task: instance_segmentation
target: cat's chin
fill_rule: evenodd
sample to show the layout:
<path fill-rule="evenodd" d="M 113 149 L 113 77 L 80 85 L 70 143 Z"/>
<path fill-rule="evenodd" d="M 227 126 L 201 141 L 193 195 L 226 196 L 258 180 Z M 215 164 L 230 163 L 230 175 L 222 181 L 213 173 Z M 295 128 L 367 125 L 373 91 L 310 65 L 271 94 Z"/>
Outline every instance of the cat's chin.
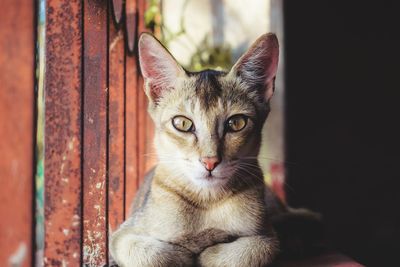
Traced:
<path fill-rule="evenodd" d="M 197 186 L 204 188 L 217 188 L 222 186 L 226 184 L 228 180 L 227 178 L 212 176 L 205 175 L 203 176 L 196 177 L 191 179 L 193 183 Z"/>

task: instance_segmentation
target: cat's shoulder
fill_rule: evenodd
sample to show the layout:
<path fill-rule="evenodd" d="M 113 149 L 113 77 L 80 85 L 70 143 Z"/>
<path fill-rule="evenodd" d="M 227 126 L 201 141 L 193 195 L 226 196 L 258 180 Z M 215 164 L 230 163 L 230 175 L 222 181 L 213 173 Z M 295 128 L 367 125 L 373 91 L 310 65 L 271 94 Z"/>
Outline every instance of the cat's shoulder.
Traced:
<path fill-rule="evenodd" d="M 136 194 L 131 207 L 131 212 L 133 213 L 138 210 L 142 208 L 147 202 L 150 194 L 151 189 L 151 185 L 155 175 L 155 167 L 154 167 L 149 171 L 147 172 L 143 180 L 143 182 L 139 188 Z"/>

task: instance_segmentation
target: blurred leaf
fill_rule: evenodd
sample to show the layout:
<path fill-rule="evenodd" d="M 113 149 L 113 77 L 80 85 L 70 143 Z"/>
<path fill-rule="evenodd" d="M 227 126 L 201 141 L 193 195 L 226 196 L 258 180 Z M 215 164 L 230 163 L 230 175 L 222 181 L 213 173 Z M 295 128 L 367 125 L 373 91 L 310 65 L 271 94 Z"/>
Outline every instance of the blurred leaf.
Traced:
<path fill-rule="evenodd" d="M 219 69 L 229 69 L 232 65 L 232 51 L 230 45 L 213 45 L 208 34 L 199 44 L 193 44 L 197 51 L 192 55 L 189 66 L 186 66 L 187 69 L 194 71 L 199 71 L 206 68 Z M 178 37 L 186 34 L 185 24 L 184 21 L 185 17 L 181 15 L 180 28 L 177 32 L 173 32 L 164 25 L 162 19 L 163 19 L 160 8 L 160 0 L 150 0 L 148 7 L 144 14 L 146 27 L 152 29 L 158 27 L 161 29 L 162 35 L 161 39 L 163 44 L 168 48 L 169 43 Z M 182 15 L 189 1 L 185 0 L 182 7 Z"/>
<path fill-rule="evenodd" d="M 145 20 L 145 23 L 147 27 L 148 27 L 155 24 L 157 15 L 159 15 L 160 11 L 158 5 L 151 5 L 145 12 L 144 16 Z"/>
<path fill-rule="evenodd" d="M 232 58 L 231 54 L 232 54 L 230 46 L 226 45 L 213 46 L 208 35 L 203 39 L 203 40 L 198 47 L 197 51 L 193 54 L 191 60 L 190 65 L 188 68 L 195 71 L 199 71 L 203 69 L 209 68 L 218 69 L 229 69 L 232 64 Z"/>

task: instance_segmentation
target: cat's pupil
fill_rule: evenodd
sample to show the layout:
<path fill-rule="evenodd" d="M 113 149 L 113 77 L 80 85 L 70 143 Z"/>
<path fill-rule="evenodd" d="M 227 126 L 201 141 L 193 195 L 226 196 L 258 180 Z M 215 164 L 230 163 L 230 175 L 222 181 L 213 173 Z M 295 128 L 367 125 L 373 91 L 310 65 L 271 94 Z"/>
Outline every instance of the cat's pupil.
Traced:
<path fill-rule="evenodd" d="M 233 122 L 235 130 L 236 129 L 240 128 L 239 127 L 239 120 L 237 119 L 236 118 Z"/>
<path fill-rule="evenodd" d="M 179 131 L 188 132 L 192 130 L 193 126 L 193 124 L 191 120 L 186 118 L 182 116 L 177 116 L 172 119 L 172 123 L 176 130 L 177 129 Z"/>

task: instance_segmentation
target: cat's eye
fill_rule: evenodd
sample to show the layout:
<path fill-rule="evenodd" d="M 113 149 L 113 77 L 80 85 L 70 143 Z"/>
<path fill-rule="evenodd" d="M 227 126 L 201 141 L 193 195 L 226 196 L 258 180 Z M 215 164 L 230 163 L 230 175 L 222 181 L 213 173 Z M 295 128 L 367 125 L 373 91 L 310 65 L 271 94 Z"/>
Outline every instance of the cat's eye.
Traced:
<path fill-rule="evenodd" d="M 176 116 L 172 119 L 172 123 L 175 129 L 182 132 L 188 132 L 193 131 L 194 126 L 193 122 L 189 119 L 183 116 Z"/>
<path fill-rule="evenodd" d="M 237 132 L 245 128 L 246 124 L 247 126 L 248 117 L 244 115 L 238 114 L 240 115 L 235 115 L 231 117 L 227 120 L 227 131 L 232 132 Z"/>

